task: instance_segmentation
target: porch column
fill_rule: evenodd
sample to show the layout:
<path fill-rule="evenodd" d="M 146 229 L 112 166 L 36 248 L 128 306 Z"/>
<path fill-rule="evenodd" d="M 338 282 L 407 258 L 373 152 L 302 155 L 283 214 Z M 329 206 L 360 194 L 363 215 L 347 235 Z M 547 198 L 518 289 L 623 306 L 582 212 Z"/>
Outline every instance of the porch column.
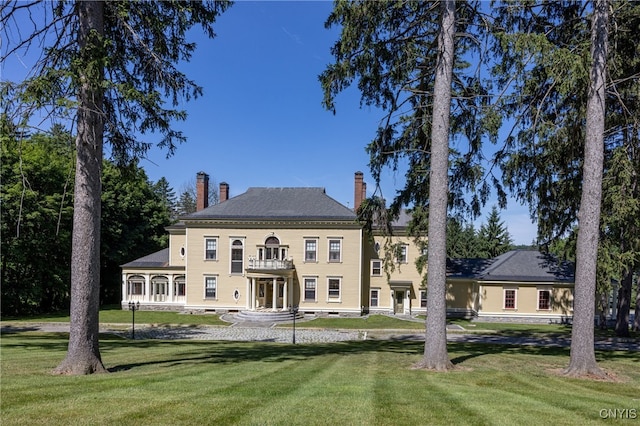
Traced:
<path fill-rule="evenodd" d="M 146 273 L 148 274 L 145 274 L 145 286 L 143 298 L 143 301 L 150 301 L 151 290 L 150 285 L 150 274 Z"/>
<path fill-rule="evenodd" d="M 169 302 L 173 302 L 174 300 L 174 274 L 168 274 L 168 287 L 169 285 L 168 292 L 168 296 Z"/>
<path fill-rule="evenodd" d="M 122 273 L 122 295 L 121 299 L 123 302 L 127 301 L 128 295 L 129 297 L 128 287 L 127 274 Z"/>
<path fill-rule="evenodd" d="M 283 309 L 284 311 L 288 311 L 288 278 L 284 278 L 284 280 L 283 287 L 284 285 L 283 292 Z"/>
<path fill-rule="evenodd" d="M 251 297 L 252 293 L 251 288 L 251 282 L 252 278 L 247 277 L 246 282 L 246 289 L 245 293 L 247 298 L 245 305 L 246 310 L 251 310 Z"/>
<path fill-rule="evenodd" d="M 277 300 L 277 278 L 274 277 L 272 280 L 272 311 L 276 311 L 277 310 L 276 306 Z"/>
<path fill-rule="evenodd" d="M 256 278 L 252 276 L 251 281 L 251 289 L 249 297 L 251 299 L 249 303 L 250 308 L 248 309 L 253 310 L 257 309 L 256 308 Z"/>

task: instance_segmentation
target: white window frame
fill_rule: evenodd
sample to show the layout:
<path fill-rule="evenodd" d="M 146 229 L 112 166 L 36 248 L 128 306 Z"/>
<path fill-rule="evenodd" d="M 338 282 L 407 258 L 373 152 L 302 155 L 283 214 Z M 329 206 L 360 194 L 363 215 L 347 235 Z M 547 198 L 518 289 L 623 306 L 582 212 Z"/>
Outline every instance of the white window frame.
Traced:
<path fill-rule="evenodd" d="M 329 237 L 327 243 L 327 261 L 330 263 L 341 263 L 342 261 L 342 245 L 343 239 L 340 237 Z M 332 243 L 336 243 L 337 241 L 338 247 L 338 259 L 332 259 L 331 255 L 332 253 L 332 246 L 331 248 Z"/>
<path fill-rule="evenodd" d="M 245 250 L 246 246 L 244 237 L 229 237 L 229 275 L 243 276 L 245 272 L 244 270 L 245 262 Z M 233 245 L 235 241 L 239 241 L 242 243 L 241 250 L 242 248 L 241 268 L 241 272 L 233 272 L 233 268 L 234 262 L 238 262 L 233 260 L 233 255 L 234 245 Z"/>
<path fill-rule="evenodd" d="M 205 236 L 204 239 L 204 260 L 207 261 L 218 261 L 219 243 L 219 239 L 218 237 L 210 236 Z M 215 247 L 213 250 L 215 250 L 214 255 L 214 257 L 210 258 L 207 257 L 208 251 L 209 251 L 208 246 L 208 242 L 213 240 Z"/>
<path fill-rule="evenodd" d="M 218 290 L 218 276 L 216 275 L 205 275 L 204 277 L 203 298 L 206 300 L 217 300 Z M 207 296 L 207 285 L 209 284 L 209 280 L 213 280 L 213 287 L 214 295 L 213 297 L 209 296 Z"/>
<path fill-rule="evenodd" d="M 378 259 L 372 259 L 371 262 L 371 276 L 377 277 L 382 276 L 382 260 Z M 378 266 L 377 268 L 373 265 L 377 262 Z M 378 273 L 375 273 L 376 268 L 378 271 Z"/>
<path fill-rule="evenodd" d="M 179 297 L 185 297 L 186 295 L 186 277 L 185 275 L 182 275 L 174 277 L 173 281 L 174 291 L 174 296 Z M 182 286 L 182 293 L 184 294 L 180 294 L 180 289 Z"/>
<path fill-rule="evenodd" d="M 342 291 L 342 277 L 330 276 L 328 277 L 327 278 L 327 301 L 330 302 L 341 302 Z M 331 290 L 330 285 L 331 281 L 337 281 L 338 283 L 338 292 L 337 297 L 335 296 L 331 297 Z"/>
<path fill-rule="evenodd" d="M 503 288 L 503 302 L 502 304 L 503 310 L 513 311 L 518 309 L 518 289 L 513 287 L 509 287 L 507 288 Z M 506 304 L 507 299 L 506 297 L 507 291 L 513 291 L 514 293 L 514 306 L 512 307 L 507 307 Z"/>
<path fill-rule="evenodd" d="M 305 276 L 307 277 L 303 277 L 303 302 L 309 303 L 316 302 L 317 302 L 318 288 L 318 277 L 310 276 Z M 312 299 L 307 299 L 307 281 L 312 282 L 314 286 L 314 298 Z"/>
<path fill-rule="evenodd" d="M 399 249 L 399 253 L 397 253 L 396 258 L 396 262 L 400 264 L 407 264 L 408 262 L 409 245 L 405 243 L 401 243 L 397 245 L 397 247 Z"/>
<path fill-rule="evenodd" d="M 553 293 L 551 288 L 538 288 L 537 291 L 537 304 L 536 306 L 538 311 L 551 311 L 552 309 L 552 299 Z M 546 308 L 541 308 L 540 306 L 541 298 L 541 294 L 544 292 L 548 292 L 549 297 L 548 300 L 548 307 Z"/>
<path fill-rule="evenodd" d="M 372 288 L 370 289 L 370 293 L 369 304 L 370 308 L 376 308 L 380 306 L 380 301 L 381 289 L 379 288 Z M 373 301 L 374 299 L 373 294 L 376 293 L 377 295 L 375 299 L 376 300 L 376 304 L 374 306 Z"/>
<path fill-rule="evenodd" d="M 318 253 L 319 239 L 317 238 L 309 237 L 305 237 L 303 241 L 303 248 L 304 258 L 303 262 L 306 263 L 317 263 L 318 261 Z M 313 251 L 309 250 L 307 250 L 307 243 L 308 243 L 312 241 L 315 245 L 315 249 Z M 307 257 L 307 253 L 311 253 L 312 251 L 314 254 L 314 259 L 308 259 Z"/>

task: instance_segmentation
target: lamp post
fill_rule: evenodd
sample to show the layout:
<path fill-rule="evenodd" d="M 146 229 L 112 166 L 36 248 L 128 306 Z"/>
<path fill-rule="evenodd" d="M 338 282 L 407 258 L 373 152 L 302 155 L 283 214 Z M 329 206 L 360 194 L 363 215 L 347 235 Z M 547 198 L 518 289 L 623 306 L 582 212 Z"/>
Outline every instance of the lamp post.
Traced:
<path fill-rule="evenodd" d="M 295 327 L 296 321 L 296 317 L 298 312 L 298 308 L 297 306 L 293 306 L 290 310 L 290 311 L 293 315 L 293 328 L 292 343 L 295 344 L 296 344 L 296 337 L 295 333 L 296 329 Z"/>
<path fill-rule="evenodd" d="M 139 301 L 135 302 L 129 301 L 128 305 L 130 310 L 132 311 L 132 339 L 135 340 L 135 311 L 140 309 L 140 303 Z"/>

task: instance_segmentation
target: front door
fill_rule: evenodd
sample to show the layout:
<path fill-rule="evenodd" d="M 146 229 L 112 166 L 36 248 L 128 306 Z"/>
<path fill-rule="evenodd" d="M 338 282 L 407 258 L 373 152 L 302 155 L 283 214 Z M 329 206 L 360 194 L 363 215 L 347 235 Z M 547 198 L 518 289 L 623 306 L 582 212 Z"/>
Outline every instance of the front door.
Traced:
<path fill-rule="evenodd" d="M 403 314 L 404 312 L 404 290 L 395 290 L 395 294 L 394 313 L 397 314 Z"/>

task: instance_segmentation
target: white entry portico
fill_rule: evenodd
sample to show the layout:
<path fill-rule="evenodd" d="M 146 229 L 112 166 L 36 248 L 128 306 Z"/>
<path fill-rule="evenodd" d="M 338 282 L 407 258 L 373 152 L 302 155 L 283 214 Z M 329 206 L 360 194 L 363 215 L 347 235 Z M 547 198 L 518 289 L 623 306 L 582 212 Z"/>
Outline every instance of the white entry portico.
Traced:
<path fill-rule="evenodd" d="M 252 311 L 259 310 L 284 311 L 288 311 L 290 307 L 294 305 L 293 299 L 294 295 L 293 284 L 293 277 L 289 274 L 280 275 L 276 274 L 250 273 L 247 277 L 247 292 L 250 296 L 247 301 L 246 309 Z"/>

